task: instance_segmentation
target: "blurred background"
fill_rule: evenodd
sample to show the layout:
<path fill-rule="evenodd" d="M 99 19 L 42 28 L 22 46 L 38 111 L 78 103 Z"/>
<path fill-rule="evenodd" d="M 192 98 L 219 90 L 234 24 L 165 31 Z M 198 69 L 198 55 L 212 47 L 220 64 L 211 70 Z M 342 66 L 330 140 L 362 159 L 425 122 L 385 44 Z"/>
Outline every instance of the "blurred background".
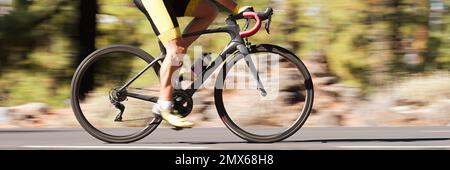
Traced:
<path fill-rule="evenodd" d="M 254 43 L 274 43 L 294 51 L 305 63 L 312 74 L 316 92 L 314 109 L 305 126 L 450 126 L 450 0 L 257 0 L 238 0 L 242 5 L 253 5 L 258 12 L 271 5 L 275 10 L 270 36 L 262 31 L 250 39 Z M 29 127 L 78 127 L 69 104 L 71 78 L 78 64 L 89 54 L 96 49 L 115 44 L 126 44 L 140 47 L 156 57 L 159 53 L 156 37 L 144 15 L 136 8 L 131 0 L 0 0 L 0 128 Z M 201 106 L 194 108 L 193 119 L 204 127 L 223 126 L 218 117 L 213 102 L 204 102 Z M 218 54 L 230 39 L 226 35 L 202 36 L 195 44 L 202 45 L 203 49 Z M 222 7 L 222 12 L 211 27 L 223 26 L 227 14 Z M 197 100 L 204 100 L 213 96 L 212 90 L 206 90 Z M 179 18 L 180 24 L 183 28 L 192 18 Z"/>

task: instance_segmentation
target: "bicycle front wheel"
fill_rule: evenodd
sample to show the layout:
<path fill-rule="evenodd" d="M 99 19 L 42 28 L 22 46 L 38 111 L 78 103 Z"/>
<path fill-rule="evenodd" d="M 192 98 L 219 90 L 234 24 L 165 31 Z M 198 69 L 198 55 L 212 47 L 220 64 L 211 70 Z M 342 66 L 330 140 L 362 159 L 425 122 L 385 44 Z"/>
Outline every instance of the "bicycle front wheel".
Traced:
<path fill-rule="evenodd" d="M 74 75 L 71 86 L 71 100 L 72 108 L 77 119 L 81 126 L 90 134 L 100 140 L 110 143 L 127 143 L 139 140 L 151 133 L 160 123 L 161 119 L 150 111 L 154 103 L 149 102 L 124 96 L 119 96 L 115 92 L 127 82 L 144 69 L 155 59 L 144 51 L 134 47 L 122 45 L 116 45 L 97 50 L 87 57 L 78 67 Z M 157 62 L 146 71 L 125 89 L 128 92 L 132 92 L 138 94 L 145 94 L 158 93 L 159 89 L 159 70 L 160 66 Z M 120 119 L 117 118 L 122 109 L 123 113 Z M 159 94 L 154 94 L 151 96 L 156 96 Z"/>
<path fill-rule="evenodd" d="M 311 111 L 313 103 L 313 86 L 311 77 L 306 67 L 300 59 L 292 53 L 282 47 L 265 44 L 251 47 L 249 56 L 259 74 L 260 83 L 264 90 L 257 90 L 260 88 L 257 79 L 249 68 L 249 61 L 236 55 L 225 63 L 218 75 L 216 82 L 215 93 L 215 102 L 217 110 L 224 124 L 236 135 L 250 142 L 277 142 L 289 137 L 298 131 L 306 121 Z"/>

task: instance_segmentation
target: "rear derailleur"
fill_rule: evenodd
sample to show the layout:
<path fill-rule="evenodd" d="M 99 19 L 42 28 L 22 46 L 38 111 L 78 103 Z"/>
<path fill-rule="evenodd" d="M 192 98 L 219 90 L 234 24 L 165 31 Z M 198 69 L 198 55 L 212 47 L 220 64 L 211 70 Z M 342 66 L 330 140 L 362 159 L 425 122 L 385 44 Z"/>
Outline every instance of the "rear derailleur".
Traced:
<path fill-rule="evenodd" d="M 124 112 L 125 108 L 125 107 L 121 102 L 126 100 L 127 98 L 126 94 L 127 94 L 126 90 L 118 91 L 117 89 L 119 88 L 114 88 L 116 89 L 112 89 L 112 90 L 110 93 L 109 97 L 111 104 L 115 106 L 115 108 L 119 110 L 120 111 L 116 116 L 114 120 L 116 122 L 121 122 L 122 120 L 122 116 Z"/>

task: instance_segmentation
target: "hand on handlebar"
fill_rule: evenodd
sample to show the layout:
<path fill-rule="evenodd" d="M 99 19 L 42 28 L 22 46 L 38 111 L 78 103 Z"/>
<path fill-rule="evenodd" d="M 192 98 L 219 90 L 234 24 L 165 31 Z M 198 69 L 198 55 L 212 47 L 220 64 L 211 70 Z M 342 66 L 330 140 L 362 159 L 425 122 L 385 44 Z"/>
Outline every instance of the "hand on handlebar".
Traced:
<path fill-rule="evenodd" d="M 270 19 L 273 14 L 273 10 L 272 8 L 268 8 L 263 12 L 244 12 L 237 14 L 237 19 L 241 19 L 245 18 L 248 19 L 252 19 L 256 20 L 256 23 L 254 27 L 248 30 L 246 30 L 242 32 L 240 32 L 240 36 L 243 37 L 248 37 L 253 35 L 257 33 L 261 27 L 261 22 L 268 19 L 269 20 L 266 24 L 265 28 L 268 34 L 270 31 Z M 247 23 L 248 25 L 248 21 L 247 19 Z"/>
<path fill-rule="evenodd" d="M 253 12 L 254 10 L 252 6 L 236 6 L 236 7 L 233 12 L 235 14 L 242 14 L 244 12 Z"/>
<path fill-rule="evenodd" d="M 259 18 L 263 21 L 269 19 L 273 14 L 273 9 L 269 7 L 270 8 L 268 8 L 263 12 L 254 12 L 253 9 L 254 8 L 247 8 L 243 11 L 239 13 L 233 15 L 234 18 L 237 19 L 242 19 L 247 18 L 243 16 L 244 13 L 256 13 Z"/>

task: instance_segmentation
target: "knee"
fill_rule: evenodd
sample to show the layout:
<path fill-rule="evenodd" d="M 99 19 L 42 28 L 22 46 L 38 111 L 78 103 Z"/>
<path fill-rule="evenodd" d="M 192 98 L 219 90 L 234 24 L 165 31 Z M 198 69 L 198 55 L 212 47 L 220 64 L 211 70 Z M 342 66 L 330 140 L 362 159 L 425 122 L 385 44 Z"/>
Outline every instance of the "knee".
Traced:
<path fill-rule="evenodd" d="M 167 54 L 172 57 L 174 57 L 180 55 L 184 55 L 186 52 L 186 48 L 182 46 L 178 45 L 174 45 L 170 47 L 167 50 Z"/>

